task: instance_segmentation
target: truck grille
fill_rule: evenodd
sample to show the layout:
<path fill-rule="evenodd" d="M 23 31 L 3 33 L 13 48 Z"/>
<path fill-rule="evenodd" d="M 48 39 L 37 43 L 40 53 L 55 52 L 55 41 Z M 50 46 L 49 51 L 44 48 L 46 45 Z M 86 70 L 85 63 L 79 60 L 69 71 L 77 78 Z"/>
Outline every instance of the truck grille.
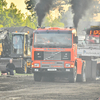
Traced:
<path fill-rule="evenodd" d="M 46 52 L 40 51 L 35 51 L 34 54 L 34 60 L 71 60 L 71 53 L 69 52 L 50 52 L 44 51 Z M 59 63 L 60 63 L 60 62 L 59 61 Z"/>
<path fill-rule="evenodd" d="M 63 68 L 64 66 L 64 62 L 62 61 L 54 61 L 56 62 L 52 61 L 48 62 L 50 61 L 41 61 L 41 67 L 44 68 Z"/>

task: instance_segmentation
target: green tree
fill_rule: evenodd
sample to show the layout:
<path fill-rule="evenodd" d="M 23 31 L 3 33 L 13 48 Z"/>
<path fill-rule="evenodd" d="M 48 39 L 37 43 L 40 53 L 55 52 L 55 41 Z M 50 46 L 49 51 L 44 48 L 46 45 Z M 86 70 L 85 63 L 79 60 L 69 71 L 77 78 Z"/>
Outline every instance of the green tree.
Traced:
<path fill-rule="evenodd" d="M 3 27 L 10 27 L 23 26 L 27 26 L 32 28 L 35 29 L 37 25 L 37 19 L 35 13 L 34 14 L 31 10 L 30 13 L 31 11 L 31 15 L 29 15 L 21 13 L 21 10 L 17 9 L 17 8 L 14 3 L 11 3 L 10 8 L 7 8 L 7 2 L 4 0 L 0 0 L 0 28 Z"/>
<path fill-rule="evenodd" d="M 27 15 L 27 16 L 24 20 L 23 26 L 27 26 L 31 28 L 36 29 L 37 27 L 37 21 L 36 17 L 35 17 L 31 15 Z"/>
<path fill-rule="evenodd" d="M 52 15 L 49 15 L 45 17 L 43 24 L 43 26 L 48 27 L 64 27 L 64 23 L 61 22 L 61 17 L 57 18 L 55 18 L 53 19 Z"/>
<path fill-rule="evenodd" d="M 20 12 L 22 11 L 20 10 L 18 10 L 13 2 L 12 4 L 11 2 L 10 8 L 6 10 L 8 13 L 8 17 L 10 17 L 12 19 L 10 25 L 11 26 L 21 26 L 23 24 L 23 20 L 24 14 Z"/>
<path fill-rule="evenodd" d="M 36 0 L 25 0 L 26 8 L 28 10 L 33 10 L 33 8 L 34 8 L 36 4 Z"/>
<path fill-rule="evenodd" d="M 3 22 L 5 18 L 3 17 L 5 16 L 4 9 L 6 8 L 7 4 L 8 3 L 4 0 L 0 0 L 0 27 L 3 27 Z"/>
<path fill-rule="evenodd" d="M 11 3 L 9 10 L 8 8 L 6 8 L 7 3 L 5 1 L 3 3 L 1 2 L 0 6 L 1 4 L 0 9 L 0 26 L 6 27 L 17 26 L 21 26 L 23 23 L 23 19 L 24 15 L 22 14 L 20 10 L 18 10 L 14 4 L 15 3 Z"/>

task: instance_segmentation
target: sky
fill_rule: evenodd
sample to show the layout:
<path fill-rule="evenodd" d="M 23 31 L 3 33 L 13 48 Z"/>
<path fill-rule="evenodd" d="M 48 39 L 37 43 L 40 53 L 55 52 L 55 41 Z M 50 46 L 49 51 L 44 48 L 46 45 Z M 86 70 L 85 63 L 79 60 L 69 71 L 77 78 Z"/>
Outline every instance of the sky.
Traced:
<path fill-rule="evenodd" d="M 29 15 L 29 11 L 27 9 L 26 11 L 26 6 L 24 2 L 26 0 L 6 0 L 8 4 L 8 8 L 10 5 L 12 1 L 17 7 L 17 8 L 21 10 L 21 12 L 25 14 L 27 12 Z"/>

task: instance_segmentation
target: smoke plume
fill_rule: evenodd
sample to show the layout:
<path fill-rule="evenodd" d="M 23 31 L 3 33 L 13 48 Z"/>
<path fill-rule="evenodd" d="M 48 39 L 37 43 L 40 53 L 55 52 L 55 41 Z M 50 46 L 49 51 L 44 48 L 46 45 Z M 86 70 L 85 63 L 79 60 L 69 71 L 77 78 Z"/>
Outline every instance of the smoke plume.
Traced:
<path fill-rule="evenodd" d="M 73 15 L 71 7 L 70 8 L 69 6 L 68 11 L 65 12 L 62 16 L 61 22 L 62 21 L 64 23 L 65 27 L 74 27 L 73 22 Z"/>
<path fill-rule="evenodd" d="M 38 24 L 40 27 L 43 20 L 44 16 L 45 18 L 46 13 L 49 13 L 50 8 L 52 5 L 52 1 L 54 0 L 40 0 L 39 4 L 38 2 L 35 8 L 36 14 L 37 12 L 38 20 Z"/>
<path fill-rule="evenodd" d="M 78 27 L 78 24 L 80 20 L 83 16 L 83 14 L 84 16 L 87 10 L 90 6 L 92 2 L 92 0 L 71 0 L 72 7 L 74 15 L 73 21 L 75 29 L 76 28 Z"/>
<path fill-rule="evenodd" d="M 80 18 L 81 20 L 84 14 L 85 16 L 86 11 L 88 10 L 93 0 L 71 0 L 70 4 L 71 3 L 72 4 L 72 8 L 74 15 L 73 19 L 74 27 L 77 28 L 78 26 L 78 22 L 79 24 Z M 49 13 L 49 11 L 52 5 L 54 0 L 38 0 L 40 1 L 36 4 L 35 9 L 36 12 L 38 17 L 38 25 L 41 26 L 44 16 L 45 18 L 46 13 Z"/>

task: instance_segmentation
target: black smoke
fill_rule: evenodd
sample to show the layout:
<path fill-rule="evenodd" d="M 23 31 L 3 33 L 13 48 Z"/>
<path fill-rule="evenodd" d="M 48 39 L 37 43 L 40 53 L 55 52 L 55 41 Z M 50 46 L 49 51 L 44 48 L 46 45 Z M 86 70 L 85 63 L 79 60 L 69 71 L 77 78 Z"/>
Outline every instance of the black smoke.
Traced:
<path fill-rule="evenodd" d="M 74 15 L 73 21 L 75 29 L 76 28 L 78 27 L 78 22 L 79 24 L 80 19 L 82 19 L 82 18 L 85 14 L 86 12 L 89 8 L 92 3 L 93 0 L 71 0 L 70 4 L 71 3 L 72 4 L 72 8 Z M 52 5 L 54 0 L 40 0 L 39 3 L 36 4 L 35 9 L 36 12 L 38 17 L 38 25 L 41 26 L 44 16 L 45 18 L 46 13 L 49 13 L 49 11 Z"/>
<path fill-rule="evenodd" d="M 86 12 L 92 3 L 93 0 L 71 0 L 72 8 L 74 15 L 73 21 L 75 29 L 76 28 L 78 27 L 78 24 L 83 15 L 85 15 Z"/>
<path fill-rule="evenodd" d="M 36 14 L 37 12 L 38 20 L 38 25 L 41 26 L 44 16 L 45 18 L 46 13 L 49 13 L 49 11 L 52 5 L 53 0 L 40 0 L 39 4 L 38 2 L 35 8 Z"/>

